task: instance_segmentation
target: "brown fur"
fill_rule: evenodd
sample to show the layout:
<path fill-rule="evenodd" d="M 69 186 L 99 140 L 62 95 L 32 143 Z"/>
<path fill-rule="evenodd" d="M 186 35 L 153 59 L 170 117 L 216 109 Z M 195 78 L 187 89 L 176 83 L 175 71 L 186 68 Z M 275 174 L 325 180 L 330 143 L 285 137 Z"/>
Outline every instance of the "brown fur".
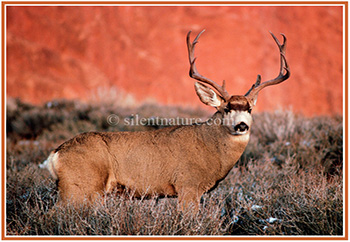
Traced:
<path fill-rule="evenodd" d="M 248 110 L 252 107 L 251 106 L 248 101 L 246 97 L 240 96 L 235 95 L 230 97 L 228 104 L 228 108 L 231 110 L 242 111 L 250 111 Z"/>
<path fill-rule="evenodd" d="M 136 195 L 153 195 L 178 196 L 182 207 L 187 207 L 190 203 L 194 204 L 197 210 L 201 195 L 213 187 L 217 182 L 225 177 L 237 161 L 243 152 L 249 140 L 249 133 L 242 136 L 231 136 L 224 125 L 209 125 L 205 123 L 198 125 L 170 127 L 150 132 L 95 132 L 83 133 L 60 145 L 53 153 L 58 152 L 58 158 L 54 166 L 58 179 L 58 187 L 62 201 L 70 201 L 74 203 L 83 203 L 85 199 L 92 201 L 100 194 L 105 191 L 110 192 L 116 187 L 120 188 L 125 187 L 134 191 Z M 219 112 L 214 115 L 212 119 L 223 118 Z"/>

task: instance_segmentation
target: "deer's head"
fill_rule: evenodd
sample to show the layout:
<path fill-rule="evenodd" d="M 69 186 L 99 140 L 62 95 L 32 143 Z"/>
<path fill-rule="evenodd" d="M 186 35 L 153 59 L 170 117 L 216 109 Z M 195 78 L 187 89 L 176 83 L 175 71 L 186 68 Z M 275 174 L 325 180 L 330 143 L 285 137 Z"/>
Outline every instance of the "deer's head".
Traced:
<path fill-rule="evenodd" d="M 190 31 L 187 36 L 187 42 L 190 65 L 190 76 L 200 82 L 195 82 L 195 90 L 201 101 L 205 104 L 217 108 L 217 113 L 221 114 L 222 124 L 226 126 L 230 134 L 235 135 L 241 135 L 249 133 L 252 122 L 251 112 L 256 103 L 259 91 L 268 86 L 278 84 L 289 78 L 290 72 L 285 56 L 286 38 L 282 33 L 283 39 L 282 45 L 272 33 L 271 34 L 279 48 L 280 54 L 280 62 L 281 62 L 279 75 L 274 79 L 261 83 L 261 77 L 259 74 L 256 81 L 245 95 L 230 95 L 226 90 L 224 80 L 222 86 L 213 81 L 199 74 L 196 68 L 194 54 L 195 44 L 197 43 L 200 36 L 204 31 L 199 33 L 192 43 L 190 40 Z"/>

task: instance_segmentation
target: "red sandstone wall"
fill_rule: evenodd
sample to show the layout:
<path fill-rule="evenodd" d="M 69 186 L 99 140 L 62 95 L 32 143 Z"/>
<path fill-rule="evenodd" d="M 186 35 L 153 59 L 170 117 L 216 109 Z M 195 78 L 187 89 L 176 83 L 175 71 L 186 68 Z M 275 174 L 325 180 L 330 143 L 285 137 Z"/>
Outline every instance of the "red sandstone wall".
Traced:
<path fill-rule="evenodd" d="M 332 6 L 314 7 L 283 6 L 279 7 L 266 6 L 258 7 L 251 6 L 201 7 L 180 6 L 174 7 L 95 7 L 59 7 L 55 6 L 43 7 L 16 6 L 7 8 L 7 96 L 12 97 L 19 97 L 26 101 L 39 103 L 56 98 L 75 98 L 88 100 L 92 92 L 100 86 L 110 87 L 115 86 L 132 94 L 139 101 L 152 98 L 164 104 L 201 105 L 194 91 L 193 85 L 194 81 L 187 76 L 189 67 L 185 40 L 186 34 L 190 29 L 195 34 L 205 28 L 206 32 L 202 35 L 196 51 L 198 69 L 200 73 L 221 83 L 224 78 L 227 82 L 227 88 L 231 94 L 244 94 L 255 81 L 257 74 L 262 74 L 262 81 L 274 78 L 278 73 L 279 67 L 278 50 L 268 31 L 278 34 L 282 32 L 288 37 L 287 57 L 292 71 L 291 79 L 279 86 L 267 88 L 260 93 L 256 111 L 290 107 L 294 110 L 308 115 L 342 113 L 342 74 L 343 70 L 342 55 L 343 16 L 341 7 Z"/>

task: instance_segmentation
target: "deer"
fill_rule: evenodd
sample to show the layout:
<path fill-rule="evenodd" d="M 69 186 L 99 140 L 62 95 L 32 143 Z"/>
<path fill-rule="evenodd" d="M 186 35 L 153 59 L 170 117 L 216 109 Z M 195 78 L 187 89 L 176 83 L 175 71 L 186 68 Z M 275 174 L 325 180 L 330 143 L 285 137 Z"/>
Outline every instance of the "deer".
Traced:
<path fill-rule="evenodd" d="M 279 49 L 280 59 L 280 69 L 277 77 L 261 83 L 260 75 L 245 95 L 230 95 L 226 90 L 225 81 L 220 85 L 198 73 L 196 66 L 195 47 L 204 30 L 202 30 L 191 43 L 190 38 L 191 31 L 188 32 L 186 40 L 190 67 L 189 76 L 197 81 L 194 84 L 195 90 L 201 102 L 217 110 L 206 122 L 189 125 L 172 126 L 150 131 L 125 132 L 90 132 L 82 133 L 65 142 L 52 151 L 48 157 L 40 167 L 48 169 L 52 177 L 56 180 L 60 202 L 76 204 L 91 204 L 101 195 L 117 191 L 116 194 L 122 194 L 125 189 L 132 191 L 134 197 L 151 196 L 177 197 L 179 210 L 184 211 L 191 207 L 194 212 L 198 212 L 202 195 L 215 187 L 220 181 L 224 179 L 242 155 L 249 141 L 252 123 L 252 117 L 251 112 L 256 104 L 258 94 L 263 88 L 282 83 L 290 77 L 290 71 L 285 57 L 286 37 L 282 34 L 283 40 L 282 45 L 274 34 L 270 32 Z"/>

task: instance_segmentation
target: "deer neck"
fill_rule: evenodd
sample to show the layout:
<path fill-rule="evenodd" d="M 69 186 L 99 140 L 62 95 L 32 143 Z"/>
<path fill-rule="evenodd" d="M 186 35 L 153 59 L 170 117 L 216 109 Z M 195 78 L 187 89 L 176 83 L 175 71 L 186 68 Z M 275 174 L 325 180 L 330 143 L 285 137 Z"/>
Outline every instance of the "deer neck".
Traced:
<path fill-rule="evenodd" d="M 243 135 L 232 135 L 226 126 L 220 124 L 220 120 L 222 120 L 222 115 L 220 112 L 216 112 L 208 121 L 203 124 L 203 128 L 205 129 L 205 136 L 203 136 L 204 142 L 207 146 L 216 149 L 215 155 L 216 153 L 220 162 L 221 172 L 224 177 L 233 167 L 239 159 L 243 153 L 249 141 L 250 136 L 250 132 Z"/>

